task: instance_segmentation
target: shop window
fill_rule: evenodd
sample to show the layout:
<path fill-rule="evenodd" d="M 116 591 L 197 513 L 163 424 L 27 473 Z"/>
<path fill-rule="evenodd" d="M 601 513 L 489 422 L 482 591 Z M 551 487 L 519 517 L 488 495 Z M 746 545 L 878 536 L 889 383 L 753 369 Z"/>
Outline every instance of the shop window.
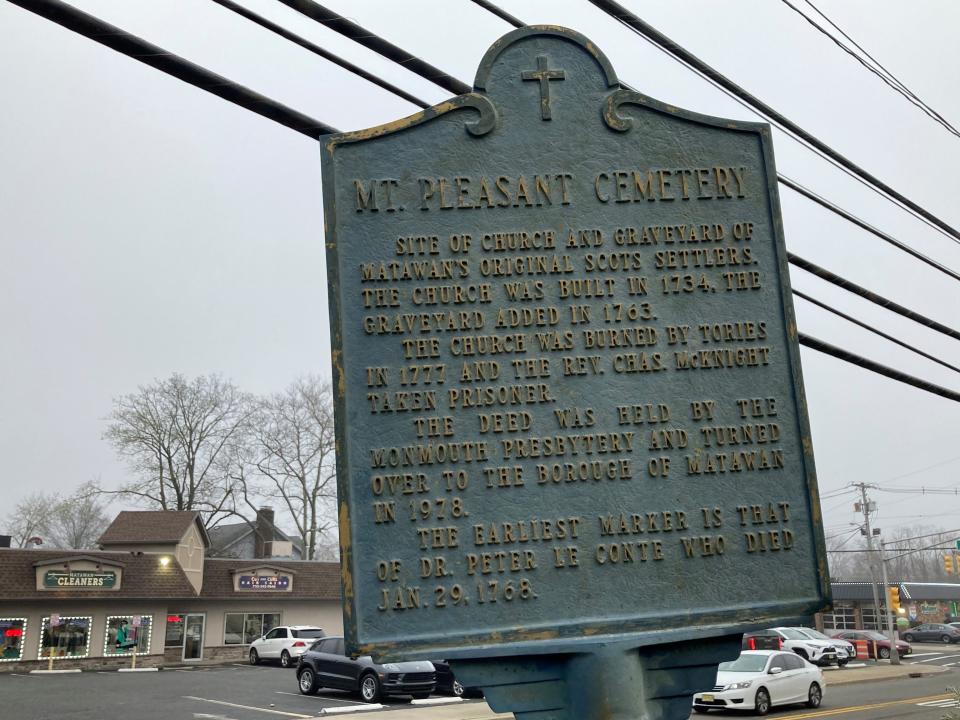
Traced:
<path fill-rule="evenodd" d="M 10 662 L 17 661 L 22 658 L 27 622 L 26 618 L 0 618 L 0 662 Z"/>
<path fill-rule="evenodd" d="M 857 629 L 854 608 L 851 606 L 835 605 L 832 613 L 827 613 L 823 614 L 823 621 L 825 629 L 848 630 Z"/>
<path fill-rule="evenodd" d="M 280 613 L 225 613 L 224 644 L 229 645 L 249 644 L 268 632 L 280 623 Z"/>
<path fill-rule="evenodd" d="M 886 608 L 881 606 L 879 613 L 873 605 L 864 605 L 861 609 L 863 624 L 863 629 L 870 630 L 876 630 L 881 631 L 885 629 Z"/>
<path fill-rule="evenodd" d="M 185 614 L 181 613 L 168 614 L 166 618 L 165 647 L 182 647 L 184 638 L 184 626 Z"/>
<path fill-rule="evenodd" d="M 51 656 L 55 659 L 60 658 L 82 658 L 89 656 L 90 634 L 92 623 L 92 617 L 58 617 L 56 624 L 51 625 L 51 617 L 42 618 L 41 635 L 39 650 L 39 659 L 45 659 Z"/>
<path fill-rule="evenodd" d="M 104 656 L 132 655 L 135 649 L 137 654 L 149 654 L 152 623 L 152 616 L 107 616 L 104 650 Z"/>

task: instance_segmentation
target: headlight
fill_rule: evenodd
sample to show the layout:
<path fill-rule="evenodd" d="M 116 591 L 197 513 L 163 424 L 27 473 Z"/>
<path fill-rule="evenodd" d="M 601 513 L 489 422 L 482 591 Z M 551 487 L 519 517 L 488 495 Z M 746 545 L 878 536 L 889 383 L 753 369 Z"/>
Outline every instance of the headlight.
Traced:
<path fill-rule="evenodd" d="M 398 665 L 394 663 L 390 663 L 383 665 L 383 668 L 389 672 L 399 672 L 400 669 Z"/>
<path fill-rule="evenodd" d="M 745 681 L 743 682 L 735 683 L 728 685 L 723 689 L 727 690 L 731 690 L 744 689 L 748 688 L 752 685 L 752 681 Z"/>

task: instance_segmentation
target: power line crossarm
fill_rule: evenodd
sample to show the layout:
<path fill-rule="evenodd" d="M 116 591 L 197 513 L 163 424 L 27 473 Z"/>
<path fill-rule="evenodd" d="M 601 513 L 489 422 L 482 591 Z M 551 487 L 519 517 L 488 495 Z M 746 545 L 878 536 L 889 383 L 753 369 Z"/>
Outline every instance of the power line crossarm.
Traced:
<path fill-rule="evenodd" d="M 324 134 L 336 132 L 334 128 L 176 55 L 59 0 L 9 0 L 11 3 L 163 72 L 228 101 L 315 139 Z"/>

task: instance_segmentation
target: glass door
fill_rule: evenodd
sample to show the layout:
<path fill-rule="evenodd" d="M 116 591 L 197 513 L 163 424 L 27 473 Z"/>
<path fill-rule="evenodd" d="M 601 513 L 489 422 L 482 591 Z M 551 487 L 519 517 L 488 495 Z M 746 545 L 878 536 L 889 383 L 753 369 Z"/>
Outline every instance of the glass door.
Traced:
<path fill-rule="evenodd" d="M 183 656 L 184 661 L 202 659 L 204 628 L 205 614 L 186 614 L 184 622 L 184 633 Z"/>

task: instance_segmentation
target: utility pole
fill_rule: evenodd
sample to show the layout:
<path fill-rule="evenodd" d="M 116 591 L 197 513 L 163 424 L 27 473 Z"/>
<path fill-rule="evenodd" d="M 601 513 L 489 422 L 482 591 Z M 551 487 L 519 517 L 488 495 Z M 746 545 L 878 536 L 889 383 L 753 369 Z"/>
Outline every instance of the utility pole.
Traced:
<path fill-rule="evenodd" d="M 878 617 L 880 612 L 880 599 L 877 588 L 875 565 L 876 560 L 872 529 L 870 523 L 870 507 L 868 497 L 866 493 L 867 485 L 863 483 L 855 483 L 854 486 L 859 488 L 861 495 L 861 509 L 864 520 L 863 530 L 867 539 L 869 566 L 874 605 Z M 899 664 L 899 656 L 897 650 L 888 606 L 887 619 L 888 635 L 891 641 L 890 658 L 892 664 Z M 886 569 L 884 564 L 883 571 L 884 593 L 886 593 Z M 883 562 L 881 557 L 881 566 Z"/>
<path fill-rule="evenodd" d="M 890 587 L 884 555 L 884 544 L 881 540 L 879 549 L 880 555 L 880 562 L 882 570 L 882 575 L 887 601 L 886 605 L 887 609 L 886 615 L 888 636 L 890 643 L 890 660 L 892 665 L 900 665 L 899 653 L 896 644 L 895 623 L 893 617 L 892 604 L 889 600 L 890 594 Z"/>

